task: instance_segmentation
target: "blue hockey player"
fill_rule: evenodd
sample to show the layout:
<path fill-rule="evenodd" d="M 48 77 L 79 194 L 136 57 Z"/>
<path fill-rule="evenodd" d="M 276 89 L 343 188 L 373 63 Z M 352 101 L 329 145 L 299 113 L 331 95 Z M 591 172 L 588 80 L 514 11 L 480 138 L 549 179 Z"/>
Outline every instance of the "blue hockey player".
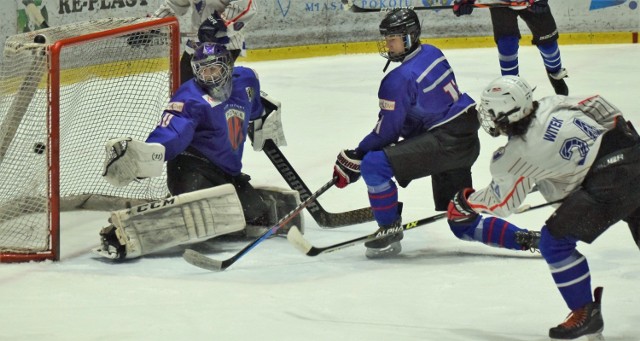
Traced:
<path fill-rule="evenodd" d="M 558 40 L 559 36 L 556 23 L 547 0 L 527 0 L 525 5 L 520 5 L 511 7 L 505 6 L 498 6 L 490 7 L 490 12 L 494 38 L 499 54 L 499 62 L 502 75 L 519 75 L 518 50 L 521 36 L 518 24 L 518 16 L 522 19 L 531 31 L 533 36 L 532 42 L 538 49 L 542 58 L 549 80 L 557 95 L 568 95 L 569 90 L 564 79 L 568 75 L 566 69 L 562 67 L 562 63 Z M 454 0 L 453 11 L 456 16 L 467 15 L 472 13 L 476 0 Z"/>
<path fill-rule="evenodd" d="M 242 172 L 243 144 L 251 130 L 255 150 L 261 150 L 266 140 L 271 138 L 277 146 L 286 144 L 280 120 L 280 104 L 261 91 L 258 77 L 254 70 L 244 67 L 234 67 L 232 54 L 222 44 L 202 43 L 195 51 L 191 62 L 194 78 L 184 83 L 171 99 L 163 113 L 159 123 L 144 142 L 126 138 L 113 139 L 107 143 L 108 158 L 105 163 L 105 179 L 118 188 L 138 179 L 161 175 L 166 160 L 167 184 L 172 197 L 158 202 L 111 213 L 110 225 L 101 230 L 102 245 L 96 252 L 103 256 L 114 259 L 132 258 L 166 249 L 173 246 L 202 241 L 216 236 L 244 230 L 248 226 L 269 226 L 275 223 L 281 215 L 297 205 L 299 197 L 296 191 L 274 189 L 258 190 L 249 183 L 250 177 Z M 301 224 L 299 220 L 291 223 Z"/>
<path fill-rule="evenodd" d="M 334 176 L 338 177 L 337 187 L 342 188 L 358 180 L 361 174 L 367 186 L 370 204 L 383 237 L 365 244 L 367 258 L 376 258 L 395 255 L 401 251 L 400 241 L 403 237 L 401 222 L 401 207 L 398 202 L 397 186 L 393 176 L 401 187 L 405 187 L 414 179 L 431 176 L 435 210 L 446 211 L 449 201 L 459 189 L 472 185 L 471 167 L 479 155 L 480 146 L 478 136 L 479 124 L 473 99 L 459 90 L 453 71 L 442 51 L 431 45 L 420 45 L 421 24 L 414 10 L 403 8 L 389 11 L 381 22 L 379 29 L 383 39 L 379 44 L 380 54 L 390 62 L 402 62 L 399 66 L 391 71 L 383 78 L 378 92 L 380 109 L 376 126 L 359 144 L 355 149 L 344 150 L 339 153 L 334 169 Z"/>

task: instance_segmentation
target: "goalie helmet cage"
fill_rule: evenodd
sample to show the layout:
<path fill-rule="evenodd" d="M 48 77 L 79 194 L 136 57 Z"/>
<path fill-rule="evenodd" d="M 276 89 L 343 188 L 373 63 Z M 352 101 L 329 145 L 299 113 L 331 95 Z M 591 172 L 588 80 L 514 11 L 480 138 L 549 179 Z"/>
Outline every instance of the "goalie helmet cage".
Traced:
<path fill-rule="evenodd" d="M 159 122 L 161 113 L 179 84 L 180 33 L 177 18 L 109 18 L 54 27 L 9 37 L 5 44 L 0 72 L 0 262 L 18 262 L 60 259 L 60 211 L 81 209 L 109 211 L 158 199 L 167 196 L 166 176 L 141 180 L 122 188 L 111 187 L 102 177 L 105 142 L 112 138 L 126 136 L 143 141 Z"/>

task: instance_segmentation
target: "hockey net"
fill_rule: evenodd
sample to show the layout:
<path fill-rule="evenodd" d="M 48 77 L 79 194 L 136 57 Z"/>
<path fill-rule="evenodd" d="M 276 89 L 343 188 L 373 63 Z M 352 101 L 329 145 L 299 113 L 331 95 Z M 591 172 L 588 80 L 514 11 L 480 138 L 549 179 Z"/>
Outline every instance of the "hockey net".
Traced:
<path fill-rule="evenodd" d="M 156 125 L 172 93 L 178 87 L 179 29 L 177 20 L 173 17 L 161 19 L 141 18 L 114 18 L 71 24 L 13 36 L 6 39 L 0 71 L 0 262 L 59 259 L 60 237 L 60 211 L 81 209 L 98 210 L 114 210 L 167 196 L 166 177 L 141 180 L 123 188 L 112 187 L 102 177 L 105 142 L 112 138 L 127 136 L 143 141 Z"/>

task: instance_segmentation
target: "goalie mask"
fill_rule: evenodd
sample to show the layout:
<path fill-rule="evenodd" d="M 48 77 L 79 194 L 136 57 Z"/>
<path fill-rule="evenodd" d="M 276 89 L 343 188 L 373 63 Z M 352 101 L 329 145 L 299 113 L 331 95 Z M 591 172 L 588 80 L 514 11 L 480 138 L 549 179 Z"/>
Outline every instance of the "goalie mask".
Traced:
<path fill-rule="evenodd" d="M 232 83 L 231 79 L 233 71 L 233 60 L 231 55 L 224 45 L 206 42 L 199 45 L 195 51 L 191 60 L 191 65 L 196 82 L 207 91 L 207 92 L 213 99 L 221 102 L 226 100 L 230 97 L 232 89 Z"/>
<path fill-rule="evenodd" d="M 413 10 L 406 8 L 399 8 L 389 11 L 386 15 L 378 27 L 383 39 L 378 42 L 378 48 L 382 56 L 392 62 L 402 62 L 406 56 L 417 49 L 420 45 L 420 40 L 421 28 L 419 19 L 417 15 Z M 389 51 L 390 39 L 400 39 L 404 47 L 404 51 Z"/>
<path fill-rule="evenodd" d="M 477 108 L 479 119 L 484 130 L 492 136 L 496 137 L 501 134 L 505 135 L 505 126 L 519 121 L 533 112 L 533 105 L 532 94 L 533 90 L 525 80 L 517 76 L 503 76 L 492 81 L 482 92 L 480 103 Z"/>

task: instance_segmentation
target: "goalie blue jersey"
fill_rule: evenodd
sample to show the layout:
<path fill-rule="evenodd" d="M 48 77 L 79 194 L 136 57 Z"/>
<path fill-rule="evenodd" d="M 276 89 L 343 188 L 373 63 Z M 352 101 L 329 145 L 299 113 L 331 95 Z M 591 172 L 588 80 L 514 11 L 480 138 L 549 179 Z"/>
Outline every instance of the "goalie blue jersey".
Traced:
<path fill-rule="evenodd" d="M 388 145 L 396 142 L 401 138 L 407 139 L 446 123 L 463 113 L 470 107 L 475 105 L 473 99 L 465 93 L 459 91 L 453 71 L 441 50 L 431 45 L 425 44 L 404 59 L 401 65 L 391 71 L 383 78 L 378 93 L 380 110 L 378 122 L 372 132 L 361 141 L 357 149 L 364 153 L 374 150 L 379 150 Z"/>
<path fill-rule="evenodd" d="M 225 102 L 218 102 L 213 99 L 192 79 L 182 85 L 177 91 L 164 111 L 158 125 L 145 141 L 151 143 L 159 143 L 166 147 L 165 161 L 171 160 L 184 151 L 189 147 L 198 151 L 214 164 L 229 174 L 234 176 L 241 173 L 243 149 L 247 134 L 249 121 L 259 118 L 263 112 L 263 106 L 260 99 L 260 85 L 256 74 L 252 69 L 243 67 L 234 67 L 232 79 L 232 91 L 230 96 Z"/>

